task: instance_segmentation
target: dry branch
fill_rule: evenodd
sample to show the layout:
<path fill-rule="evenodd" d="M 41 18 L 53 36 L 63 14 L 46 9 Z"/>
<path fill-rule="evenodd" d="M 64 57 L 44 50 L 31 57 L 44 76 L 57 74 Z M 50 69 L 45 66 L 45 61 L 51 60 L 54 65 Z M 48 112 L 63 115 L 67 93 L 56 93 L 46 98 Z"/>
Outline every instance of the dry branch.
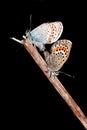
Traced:
<path fill-rule="evenodd" d="M 15 38 L 10 38 L 12 39 L 24 45 L 24 46 L 29 53 L 35 61 L 37 64 L 41 69 L 45 75 L 52 84 L 54 87 L 64 100 L 73 112 L 74 114 L 79 120 L 86 130 L 87 130 L 87 119 L 86 117 L 80 108 L 73 99 L 67 91 L 62 84 L 58 79 L 55 75 L 55 77 L 53 76 L 50 77 L 50 73 L 46 71 L 47 69 L 47 65 L 43 58 L 41 56 L 38 52 L 36 48 L 30 43 L 28 39 L 25 39 L 27 38 L 23 36 L 24 40 L 21 40 L 21 41 Z"/>

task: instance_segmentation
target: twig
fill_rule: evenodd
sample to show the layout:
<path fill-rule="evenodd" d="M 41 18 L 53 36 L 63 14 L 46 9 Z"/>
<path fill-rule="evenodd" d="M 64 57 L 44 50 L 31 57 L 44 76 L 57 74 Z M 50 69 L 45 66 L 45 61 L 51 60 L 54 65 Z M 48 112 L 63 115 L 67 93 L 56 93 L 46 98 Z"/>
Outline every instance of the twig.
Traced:
<path fill-rule="evenodd" d="M 23 44 L 22 41 L 19 40 L 13 37 L 11 39 L 19 43 Z"/>
<path fill-rule="evenodd" d="M 24 45 L 24 46 L 29 53 L 35 61 L 37 64 L 41 69 L 45 75 L 52 84 L 57 91 L 65 101 L 70 108 L 73 112 L 74 114 L 79 120 L 86 130 L 87 130 L 87 119 L 86 117 L 80 108 L 76 103 L 69 93 L 67 91 L 62 84 L 58 79 L 57 77 L 51 76 L 50 78 L 50 73 L 46 71 L 47 69 L 47 65 L 43 58 L 41 56 L 38 52 L 36 48 L 31 44 L 30 43 L 28 39 L 27 40 L 25 36 L 23 36 L 24 40 L 21 40 L 21 41 L 13 37 L 14 38 L 10 38 L 12 39 Z"/>

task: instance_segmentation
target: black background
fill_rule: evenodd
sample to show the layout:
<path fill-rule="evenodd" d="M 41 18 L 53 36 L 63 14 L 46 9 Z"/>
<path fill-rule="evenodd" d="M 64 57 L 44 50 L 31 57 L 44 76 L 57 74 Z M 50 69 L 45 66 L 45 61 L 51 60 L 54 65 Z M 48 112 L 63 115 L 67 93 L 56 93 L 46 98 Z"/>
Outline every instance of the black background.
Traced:
<path fill-rule="evenodd" d="M 4 46 L 2 55 L 4 56 L 2 64 L 4 62 L 3 69 L 3 89 L 2 93 L 3 105 L 3 119 L 7 122 L 5 126 L 12 129 L 15 128 L 32 129 L 48 129 L 52 128 L 53 130 L 60 129 L 64 130 L 67 129 L 76 129 L 83 130 L 84 128 L 78 120 L 65 102 L 60 95 L 56 91 L 44 75 L 40 69 L 23 46 L 11 40 L 10 37 L 15 37 L 22 40 L 22 37 L 25 33 L 26 29 L 29 29 L 29 17 L 32 13 L 32 29 L 44 22 L 60 21 L 63 23 L 64 29 L 60 39 L 67 39 L 71 40 L 73 44 L 71 50 L 70 57 L 61 70 L 76 77 L 74 79 L 61 74 L 58 77 L 59 79 L 73 98 L 80 107 L 87 117 L 87 102 L 86 79 L 86 64 L 87 66 L 86 59 L 86 29 L 87 25 L 86 20 L 86 12 L 85 3 L 70 1 L 44 0 L 34 0 L 30 1 L 22 1 L 18 2 L 16 1 L 12 1 L 8 3 L 7 8 L 5 8 L 5 14 L 3 14 L 3 21 L 5 29 L 3 33 L 4 39 L 6 39 Z"/>

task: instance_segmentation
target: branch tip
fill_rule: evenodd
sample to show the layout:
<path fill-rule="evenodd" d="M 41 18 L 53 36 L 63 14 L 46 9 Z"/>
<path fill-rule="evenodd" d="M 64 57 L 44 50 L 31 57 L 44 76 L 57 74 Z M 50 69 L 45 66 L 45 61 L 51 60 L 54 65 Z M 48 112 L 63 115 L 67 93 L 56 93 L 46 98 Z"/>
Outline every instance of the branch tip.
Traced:
<path fill-rule="evenodd" d="M 15 38 L 15 37 L 11 37 L 9 38 L 19 43 L 23 44 L 24 43 L 20 40 Z"/>

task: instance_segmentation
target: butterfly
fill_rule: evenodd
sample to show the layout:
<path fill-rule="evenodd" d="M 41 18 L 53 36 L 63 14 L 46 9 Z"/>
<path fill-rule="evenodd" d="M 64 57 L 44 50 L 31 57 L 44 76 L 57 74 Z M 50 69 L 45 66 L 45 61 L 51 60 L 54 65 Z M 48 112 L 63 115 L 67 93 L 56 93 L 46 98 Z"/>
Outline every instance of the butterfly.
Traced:
<path fill-rule="evenodd" d="M 63 31 L 63 26 L 62 22 L 58 21 L 56 22 L 50 22 L 44 23 L 34 29 L 30 31 L 27 30 L 25 33 L 27 38 L 29 39 L 31 43 L 32 43 L 36 46 L 42 51 L 45 50 L 45 44 L 51 44 L 57 41 L 60 37 Z"/>
<path fill-rule="evenodd" d="M 71 41 L 66 39 L 61 39 L 63 40 L 59 40 L 52 44 L 50 51 L 50 54 L 48 51 L 44 51 L 44 56 L 48 66 L 48 71 L 49 71 L 51 75 L 58 75 L 59 73 L 59 71 L 67 60 L 70 54 L 71 49 L 72 45 L 72 42 Z"/>

